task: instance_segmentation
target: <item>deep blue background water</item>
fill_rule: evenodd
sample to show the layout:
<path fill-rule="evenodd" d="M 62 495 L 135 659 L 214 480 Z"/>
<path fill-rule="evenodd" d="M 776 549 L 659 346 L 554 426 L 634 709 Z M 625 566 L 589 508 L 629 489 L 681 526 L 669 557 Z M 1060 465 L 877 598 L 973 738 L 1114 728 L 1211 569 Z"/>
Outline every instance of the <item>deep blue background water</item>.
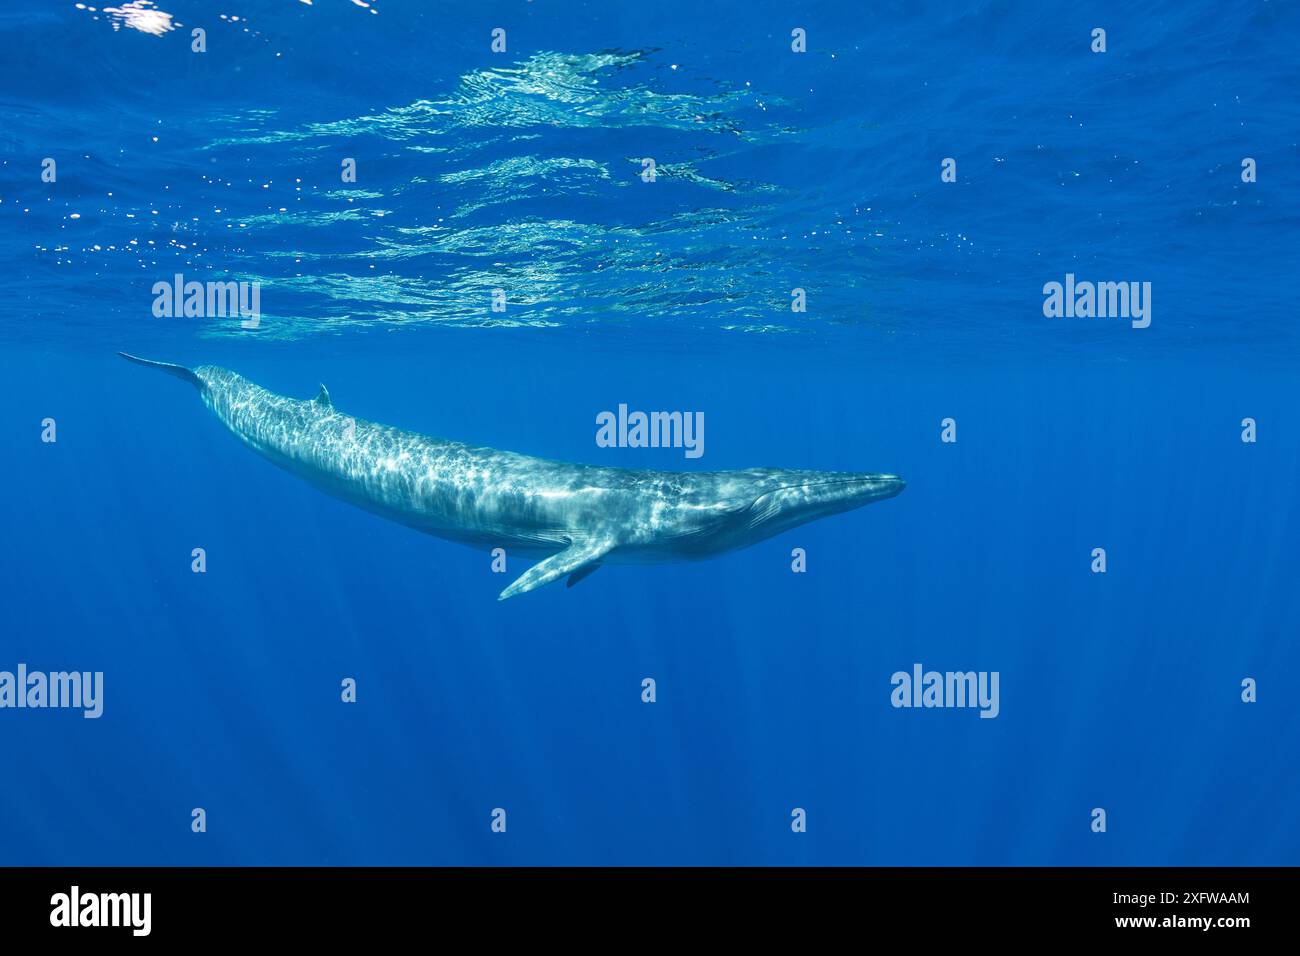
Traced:
<path fill-rule="evenodd" d="M 1298 863 L 1296 476 L 1300 461 L 1294 316 L 1297 8 L 1285 4 L 1019 5 L 680 4 L 356 4 L 318 3 L 162 4 L 185 27 L 152 37 L 66 3 L 0 13 L 0 217 L 10 304 L 0 335 L 4 529 L 0 668 L 104 670 L 105 714 L 0 710 L 0 864 L 560 863 L 1205 864 Z M 341 411 L 432 434 L 573 461 L 684 469 L 762 465 L 899 472 L 905 494 L 706 564 L 605 568 L 577 588 L 550 587 L 501 604 L 489 556 L 413 533 L 323 496 L 240 448 L 182 384 L 121 362 L 118 348 L 173 362 L 225 365 L 278 392 L 307 397 L 324 381 Z M 205 319 L 154 319 L 150 287 L 176 273 L 262 281 L 262 327 Z M 707 454 L 596 448 L 594 416 L 618 405 L 704 411 Z M 1153 325 L 1043 318 L 1041 286 L 1065 275 L 1153 283 Z M 889 675 L 918 661 L 937 670 L 999 670 L 1002 714 L 891 708 Z M 208 29 L 208 53 L 189 52 L 189 28 Z M 789 52 L 791 27 L 808 29 L 809 53 Z M 358 679 L 359 703 L 339 703 L 342 677 Z M 1108 53 L 1088 52 L 1092 27 L 1108 29 Z M 358 159 L 357 184 L 339 182 L 341 157 Z M 491 808 L 508 809 L 508 833 L 489 832 Z M 190 833 L 190 808 L 208 810 L 208 833 Z M 944 156 L 958 158 L 958 183 L 938 181 Z M 1089 573 L 1092 548 L 1108 549 L 1108 573 Z M 1241 183 L 1241 157 L 1258 159 L 1259 182 Z M 791 807 L 808 810 L 808 833 L 790 832 Z M 808 550 L 808 574 L 788 570 L 794 546 Z M 1239 701 L 1242 678 L 1259 681 L 1259 703 Z M 190 573 L 191 548 L 207 549 L 208 573 Z M 647 154 L 661 169 L 653 185 L 636 178 Z M 1258 443 L 1239 441 L 1244 416 L 1259 421 Z M 943 418 L 958 420 L 958 443 L 938 441 Z M 58 183 L 39 180 L 43 157 L 58 159 Z M 808 290 L 808 313 L 789 311 L 794 286 Z M 507 28 L 508 52 L 489 52 L 494 26 Z M 487 308 L 494 287 L 511 298 L 504 316 Z M 40 443 L 43 418 L 58 420 L 58 443 Z M 658 703 L 640 702 L 644 676 L 658 681 Z M 1088 829 L 1096 806 L 1110 815 L 1104 836 Z"/>

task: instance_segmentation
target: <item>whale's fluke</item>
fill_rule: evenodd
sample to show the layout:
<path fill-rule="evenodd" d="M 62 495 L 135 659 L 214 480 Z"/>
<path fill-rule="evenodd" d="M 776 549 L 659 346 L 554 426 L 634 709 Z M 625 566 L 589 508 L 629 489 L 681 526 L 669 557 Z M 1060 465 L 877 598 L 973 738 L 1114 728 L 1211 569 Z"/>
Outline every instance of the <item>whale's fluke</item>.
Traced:
<path fill-rule="evenodd" d="M 573 573 L 575 582 L 593 571 L 600 561 L 614 547 L 614 542 L 606 540 L 577 540 L 564 550 L 535 564 L 499 595 L 499 601 L 536 589 Z"/>
<path fill-rule="evenodd" d="M 189 382 L 198 388 L 202 388 L 203 383 L 193 371 L 183 366 L 155 361 L 142 358 L 119 351 L 117 354 L 131 362 L 145 366 L 154 368 Z"/>

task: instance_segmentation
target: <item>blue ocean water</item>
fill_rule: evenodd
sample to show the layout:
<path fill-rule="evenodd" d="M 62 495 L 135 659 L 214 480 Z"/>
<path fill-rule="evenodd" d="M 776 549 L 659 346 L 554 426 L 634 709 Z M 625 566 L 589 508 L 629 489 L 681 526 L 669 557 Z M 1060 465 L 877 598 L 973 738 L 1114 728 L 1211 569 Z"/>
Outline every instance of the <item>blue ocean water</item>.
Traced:
<path fill-rule="evenodd" d="M 1297 669 L 1300 429 L 1294 296 L 1300 11 L 1293 3 L 923 3 L 231 2 L 40 4 L 0 11 L 0 216 L 9 307 L 0 334 L 4 525 L 0 669 L 103 671 L 103 713 L 0 708 L 0 864 L 1296 864 L 1300 859 Z M 183 384 L 120 361 L 118 349 L 182 365 L 222 364 L 279 393 L 310 398 L 322 381 L 346 413 L 416 431 L 573 462 L 687 470 L 773 466 L 900 473 L 905 493 L 706 563 L 604 568 L 572 590 L 556 584 L 503 603 L 490 555 L 424 536 L 327 497 L 240 447 Z M 707 451 L 597 447 L 595 415 L 618 407 L 702 411 Z M 1000 713 L 891 706 L 892 674 L 924 669 L 998 672 Z M 227 317 L 155 317 L 153 285 L 183 277 L 261 283 L 258 327 Z M 1117 318 L 1045 317 L 1043 285 L 1077 279 L 1150 283 L 1148 328 Z"/>

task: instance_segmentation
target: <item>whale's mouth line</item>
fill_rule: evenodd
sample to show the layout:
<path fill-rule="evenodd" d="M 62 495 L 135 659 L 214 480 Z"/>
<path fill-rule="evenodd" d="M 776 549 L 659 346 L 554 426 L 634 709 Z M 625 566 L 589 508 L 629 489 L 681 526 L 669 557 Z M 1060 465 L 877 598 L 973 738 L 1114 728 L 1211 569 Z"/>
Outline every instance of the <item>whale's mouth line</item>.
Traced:
<path fill-rule="evenodd" d="M 864 475 L 859 477 L 829 478 L 822 480 L 795 482 L 772 489 L 776 491 L 804 488 L 820 488 L 833 485 L 847 484 L 894 483 L 905 488 L 905 482 L 896 475 L 888 474 L 879 474 L 877 475 Z"/>

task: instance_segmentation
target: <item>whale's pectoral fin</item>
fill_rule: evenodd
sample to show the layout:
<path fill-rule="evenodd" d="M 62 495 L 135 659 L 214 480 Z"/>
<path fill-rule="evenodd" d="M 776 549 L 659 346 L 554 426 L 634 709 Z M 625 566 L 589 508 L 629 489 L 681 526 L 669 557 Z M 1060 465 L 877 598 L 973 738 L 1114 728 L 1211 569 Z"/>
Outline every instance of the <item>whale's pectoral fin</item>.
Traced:
<path fill-rule="evenodd" d="M 501 593 L 498 600 L 505 600 L 516 595 L 530 591 L 555 581 L 571 573 L 578 579 L 593 571 L 600 561 L 613 548 L 613 542 L 605 540 L 579 540 L 573 542 L 568 548 L 534 565 Z"/>

